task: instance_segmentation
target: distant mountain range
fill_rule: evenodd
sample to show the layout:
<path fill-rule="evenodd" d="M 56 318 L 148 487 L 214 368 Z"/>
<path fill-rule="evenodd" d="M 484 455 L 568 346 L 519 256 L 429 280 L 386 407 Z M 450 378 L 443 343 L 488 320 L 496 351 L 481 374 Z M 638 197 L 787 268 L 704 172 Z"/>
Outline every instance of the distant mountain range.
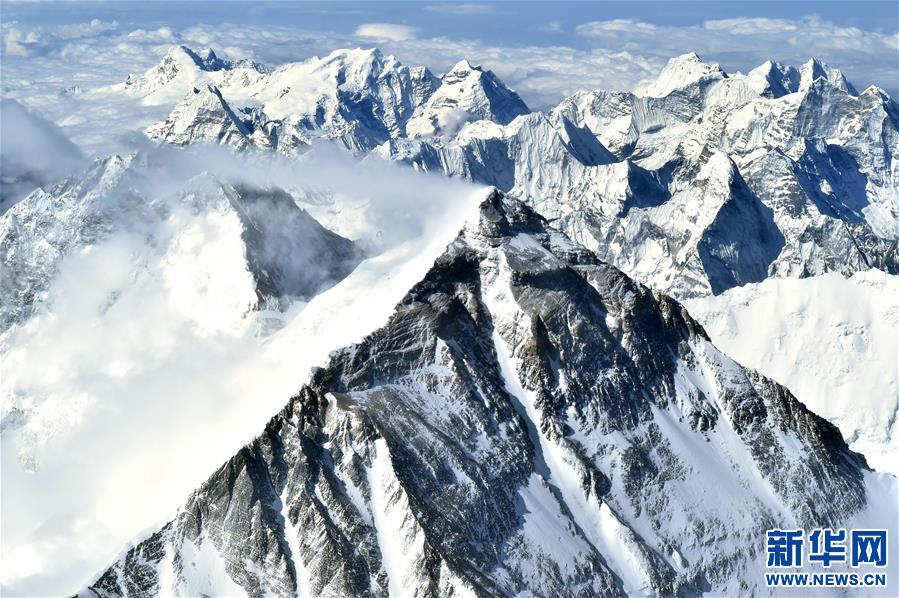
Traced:
<path fill-rule="evenodd" d="M 524 103 L 489 71 L 462 61 L 438 80 L 425 68 L 409 68 L 375 50 L 339 50 L 327 56 L 269 70 L 248 62 L 225 63 L 210 52 L 202 55 L 176 47 L 153 69 L 122 86 L 151 102 L 160 97 L 184 96 L 166 120 L 147 129 L 149 137 L 177 145 L 202 141 L 300 154 L 320 139 L 332 140 L 359 155 L 372 153 L 422 169 L 492 185 L 527 201 L 569 235 L 638 280 L 681 298 L 704 296 L 773 276 L 808 276 L 834 271 L 847 275 L 873 267 L 899 273 L 899 210 L 896 191 L 899 107 L 885 92 L 873 86 L 859 94 L 839 71 L 812 59 L 799 69 L 769 61 L 745 75 L 730 75 L 690 54 L 674 58 L 643 94 L 596 91 L 576 93 L 545 114 L 529 112 Z"/>

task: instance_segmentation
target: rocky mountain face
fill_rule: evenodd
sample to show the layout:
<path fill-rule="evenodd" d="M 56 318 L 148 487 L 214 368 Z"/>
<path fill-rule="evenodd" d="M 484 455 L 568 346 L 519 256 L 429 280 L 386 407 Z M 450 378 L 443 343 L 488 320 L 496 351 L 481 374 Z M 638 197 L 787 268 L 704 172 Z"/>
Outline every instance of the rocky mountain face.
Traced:
<path fill-rule="evenodd" d="M 722 294 L 684 302 L 688 312 L 702 325 L 717 347 L 740 363 L 780 382 L 817 413 L 837 425 L 854 451 L 863 453 L 872 468 L 899 476 L 899 420 L 899 370 L 895 366 L 899 355 L 895 332 L 899 329 L 899 277 L 872 268 L 847 278 L 837 273 L 805 278 L 770 278 L 762 282 L 734 288 Z"/>
<path fill-rule="evenodd" d="M 849 450 L 836 427 L 810 412 L 784 388 L 722 355 L 676 300 L 640 284 L 569 239 L 524 204 L 495 192 L 422 280 L 410 290 L 386 325 L 359 343 L 337 352 L 268 424 L 262 434 L 232 457 L 190 496 L 171 523 L 127 551 L 80 594 L 84 596 L 225 595 L 397 596 L 514 595 L 751 594 L 761 590 L 765 529 L 843 525 L 851 518 L 863 522 L 877 483 L 896 484 L 867 470 L 864 458 Z"/>
<path fill-rule="evenodd" d="M 228 84 L 189 92 L 166 121 L 147 130 L 153 139 L 181 144 L 199 140 L 295 153 L 320 138 L 334 139 L 357 154 L 371 153 L 421 169 L 489 184 L 525 200 L 569 235 L 639 281 L 680 298 L 716 295 L 730 288 L 774 277 L 806 277 L 833 271 L 846 275 L 871 268 L 899 273 L 899 200 L 896 195 L 899 107 L 876 86 L 858 93 L 839 71 L 813 59 L 798 69 L 770 61 L 746 74 L 731 75 L 691 54 L 673 58 L 656 80 L 640 93 L 596 91 L 575 93 L 547 113 L 533 113 L 492 74 L 463 60 L 438 81 L 424 69 L 409 69 L 375 51 L 337 51 L 328 57 L 286 66 L 245 85 Z"/>

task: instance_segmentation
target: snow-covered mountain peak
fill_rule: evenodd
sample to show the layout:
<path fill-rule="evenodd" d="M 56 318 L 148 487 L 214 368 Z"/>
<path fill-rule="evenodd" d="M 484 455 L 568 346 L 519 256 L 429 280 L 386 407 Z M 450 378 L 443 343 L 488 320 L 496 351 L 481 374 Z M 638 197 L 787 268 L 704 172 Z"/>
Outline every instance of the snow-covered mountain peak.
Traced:
<path fill-rule="evenodd" d="M 670 59 L 655 81 L 645 86 L 642 91 L 646 95 L 653 97 L 663 97 L 678 89 L 701 81 L 726 78 L 727 74 L 722 70 L 718 64 L 708 64 L 703 62 L 696 52 L 690 52 Z"/>
<path fill-rule="evenodd" d="M 194 61 L 199 68 L 206 71 L 215 71 L 224 69 L 232 66 L 231 62 L 219 58 L 211 48 L 205 48 L 198 51 L 195 51 L 186 46 L 182 45 L 175 48 L 170 49 L 167 56 L 172 55 L 185 54 Z"/>
<path fill-rule="evenodd" d="M 701 181 L 731 181 L 738 169 L 732 159 L 724 151 L 714 151 L 702 166 L 696 178 Z"/>
<path fill-rule="evenodd" d="M 463 58 L 454 65 L 446 74 L 454 73 L 462 75 L 460 74 L 466 74 L 472 71 L 482 71 L 480 65 L 472 65 L 469 59 Z"/>
<path fill-rule="evenodd" d="M 204 170 L 193 176 L 186 181 L 183 186 L 181 192 L 183 196 L 203 196 L 209 199 L 219 197 L 223 198 L 228 196 L 228 186 L 217 176 L 208 170 Z"/>
<path fill-rule="evenodd" d="M 378 48 L 339 49 L 334 51 L 320 61 L 316 69 L 335 69 L 350 75 L 347 84 L 360 87 L 364 86 L 368 77 L 373 76 L 377 77 L 383 70 L 394 70 L 403 67 L 393 55 L 384 55 Z"/>
<path fill-rule="evenodd" d="M 329 58 L 288 65 L 246 87 L 218 86 L 239 121 L 259 139 L 257 143 L 227 132 L 241 127 L 216 113 L 220 123 L 189 127 L 196 135 L 165 134 L 157 138 L 180 144 L 192 138 L 281 149 L 282 139 L 298 140 L 287 149 L 304 148 L 322 138 L 336 140 L 361 156 L 377 148 L 381 156 L 427 170 L 475 180 L 527 198 L 546 216 L 557 219 L 571 236 L 639 280 L 680 297 L 696 296 L 772 276 L 802 276 L 836 270 L 848 273 L 872 267 L 897 268 L 893 243 L 899 222 L 889 178 L 897 144 L 895 103 L 870 91 L 857 98 L 829 82 L 843 76 L 816 60 L 807 64 L 807 78 L 822 73 L 804 93 L 799 93 L 800 70 L 770 60 L 747 74 L 726 75 L 719 66 L 704 63 L 694 52 L 673 58 L 658 79 L 664 98 L 598 91 L 576 94 L 545 116 L 527 113 L 525 104 L 488 70 L 463 59 L 439 80 L 426 69 L 409 69 L 372 50 L 336 51 Z M 726 267 L 742 273 L 732 279 L 710 274 L 720 258 L 740 258 Z M 757 237 L 745 236 L 738 219 L 753 221 Z M 739 254 L 726 249 L 737 239 L 753 248 Z M 379 71 L 359 71 L 358 81 L 347 72 L 362 64 Z M 815 230 L 812 252 L 805 246 L 808 230 Z M 840 223 L 842 218 L 860 230 L 848 231 Z"/>
<path fill-rule="evenodd" d="M 183 49 L 172 50 L 186 65 L 170 79 L 155 81 L 145 77 L 140 85 L 133 86 L 147 103 L 158 103 L 178 92 L 179 104 L 169 116 L 168 123 L 184 120 L 197 112 L 198 100 L 184 97 L 194 88 L 202 90 L 202 84 L 214 84 L 224 107 L 231 106 L 249 132 L 266 130 L 258 145 L 293 152 L 317 137 L 337 140 L 355 153 L 367 153 L 390 139 L 405 137 L 436 139 L 440 142 L 449 141 L 465 123 L 486 120 L 504 125 L 530 111 L 518 95 L 506 86 L 489 70 L 463 59 L 439 79 L 425 67 L 408 67 L 376 48 L 336 49 L 326 56 L 287 64 L 273 70 L 254 66 L 243 68 L 240 63 L 223 63 L 230 66 L 219 71 L 204 71 L 197 64 L 218 64 L 214 53 L 198 53 Z M 171 127 L 158 122 L 150 128 L 153 138 L 181 143 L 202 137 L 177 135 L 168 140 Z M 238 137 L 221 135 L 221 127 L 205 130 L 216 134 L 206 140 L 220 143 L 228 139 L 237 139 L 236 148 L 247 145 Z M 201 131 L 197 126 L 184 122 L 178 129 Z M 221 113 L 210 98 L 205 107 Z M 241 125 L 219 118 L 223 126 Z"/>
<path fill-rule="evenodd" d="M 228 62 L 219 59 L 211 48 L 207 48 L 196 51 L 184 45 L 175 45 L 168 49 L 157 64 L 146 72 L 145 76 L 149 77 L 154 72 L 161 74 L 177 75 L 179 70 L 193 70 L 198 69 L 206 71 L 216 71 L 231 66 Z"/>
<path fill-rule="evenodd" d="M 822 78 L 832 85 L 854 96 L 859 95 L 856 90 L 839 69 L 831 67 L 816 58 L 812 57 L 799 69 L 800 75 L 799 90 L 804 91 L 810 88 L 815 81 Z"/>
<path fill-rule="evenodd" d="M 877 98 L 883 101 L 892 101 L 892 99 L 888 92 L 882 88 L 874 84 L 867 86 L 862 92 L 859 93 L 858 97 L 863 97 L 868 96 Z"/>
<path fill-rule="evenodd" d="M 811 413 L 784 388 L 722 355 L 677 301 L 639 285 L 560 233 L 527 206 L 494 192 L 481 206 L 477 224 L 471 222 L 405 296 L 385 325 L 358 343 L 335 352 L 253 441 L 209 477 L 186 501 L 172 521 L 124 554 L 80 595 L 164 592 L 191 594 L 342 595 L 444 595 L 728 595 L 761 593 L 765 559 L 758 546 L 771 526 L 818 527 L 873 522 L 877 492 L 894 492 L 895 480 L 878 478 L 846 445 L 837 428 Z M 218 578 L 211 585 L 207 569 L 171 563 L 215 563 Z"/>
<path fill-rule="evenodd" d="M 173 110 L 165 121 L 153 125 L 146 130 L 147 137 L 180 145 L 198 141 L 215 141 L 243 149 L 250 145 L 267 145 L 262 138 L 256 144 L 249 139 L 256 129 L 251 118 L 244 119 L 234 111 L 224 98 L 219 88 L 211 84 L 203 84 L 190 90 Z"/>
<path fill-rule="evenodd" d="M 141 98 L 143 103 L 149 105 L 162 105 L 176 102 L 190 89 L 206 83 L 213 83 L 219 85 L 230 80 L 241 81 L 245 84 L 267 73 L 269 68 L 249 60 L 242 60 L 234 62 L 220 58 L 212 49 L 194 50 L 186 46 L 178 45 L 170 48 L 158 63 L 139 76 L 129 75 L 124 83 L 107 89 L 123 91 L 129 95 Z"/>
<path fill-rule="evenodd" d="M 339 48 L 332 51 L 325 57 L 319 60 L 324 63 L 333 61 L 348 62 L 359 62 L 381 60 L 385 58 L 383 53 L 378 47 L 364 48 L 359 47 L 355 48 Z M 392 60 L 393 56 L 387 57 Z"/>
<path fill-rule="evenodd" d="M 756 93 L 765 97 L 777 98 L 799 90 L 800 74 L 798 70 L 791 66 L 769 60 L 749 72 L 746 76 L 747 81 Z"/>
<path fill-rule="evenodd" d="M 202 68 L 204 63 L 202 58 L 185 46 L 173 46 L 167 51 L 158 64 L 150 68 L 142 76 L 129 75 L 124 83 L 125 88 L 130 92 L 137 94 L 143 94 L 150 93 L 169 84 L 178 78 L 185 79 L 198 70 L 218 70 L 213 68 Z"/>
<path fill-rule="evenodd" d="M 440 78 L 440 84 L 423 107 L 409 123 L 406 130 L 410 137 L 435 137 L 447 139 L 456 134 L 464 123 L 477 120 L 488 120 L 504 125 L 510 123 L 515 117 L 530 113 L 529 109 L 517 94 L 502 83 L 493 72 L 472 64 L 464 58 Z"/>

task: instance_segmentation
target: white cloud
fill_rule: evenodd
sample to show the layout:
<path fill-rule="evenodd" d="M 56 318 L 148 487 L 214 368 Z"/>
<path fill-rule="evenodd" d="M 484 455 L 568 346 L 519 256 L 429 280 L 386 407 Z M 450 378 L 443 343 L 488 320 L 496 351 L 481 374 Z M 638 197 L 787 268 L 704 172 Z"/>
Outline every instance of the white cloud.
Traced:
<path fill-rule="evenodd" d="M 149 41 L 153 41 L 161 43 L 170 42 L 174 42 L 176 37 L 172 30 L 167 27 L 162 27 L 154 30 L 138 29 L 132 31 L 127 34 L 127 38 L 132 40 Z"/>
<path fill-rule="evenodd" d="M 28 57 L 31 53 L 31 48 L 40 42 L 40 35 L 35 31 L 26 32 L 19 29 L 13 23 L 3 28 L 3 35 L 4 53 L 11 56 Z"/>
<path fill-rule="evenodd" d="M 496 11 L 495 5 L 472 3 L 453 3 L 451 4 L 446 4 L 430 5 L 423 7 L 424 11 L 456 15 L 467 15 L 488 14 Z"/>
<path fill-rule="evenodd" d="M 111 21 L 105 22 L 98 19 L 94 19 L 88 22 L 61 25 L 51 29 L 41 27 L 25 30 L 17 23 L 4 23 L 3 28 L 3 41 L 4 53 L 10 56 L 16 56 L 25 57 L 50 52 L 56 49 L 67 40 L 71 40 L 86 37 L 94 37 L 104 33 L 116 30 L 118 26 L 118 21 Z"/>
<path fill-rule="evenodd" d="M 90 22 L 64 25 L 57 28 L 56 33 L 61 39 L 72 39 L 89 36 L 108 31 L 116 30 L 119 26 L 118 22 L 114 20 L 106 22 L 93 18 Z"/>
<path fill-rule="evenodd" d="M 635 19 L 612 19 L 614 20 L 596 21 L 590 22 L 580 25 L 576 28 L 576 32 L 580 35 L 588 37 L 602 37 L 605 33 L 651 34 L 657 32 L 657 26 L 652 24 L 634 20 Z"/>
<path fill-rule="evenodd" d="M 544 31 L 555 33 L 563 32 L 563 25 L 562 21 L 557 20 L 553 20 L 548 22 L 545 24 L 538 27 L 539 30 Z"/>
<path fill-rule="evenodd" d="M 401 41 L 414 38 L 418 29 L 410 26 L 390 23 L 366 23 L 358 26 L 355 32 L 357 36 L 365 38 L 370 38 L 374 40 L 389 41 Z"/>
<path fill-rule="evenodd" d="M 782 19 L 760 18 L 739 18 L 712 20 L 705 21 L 703 25 L 706 29 L 718 31 L 718 30 L 725 31 L 732 34 L 743 35 L 776 34 L 796 31 L 798 27 L 797 23 L 789 20 Z"/>
<path fill-rule="evenodd" d="M 4 99 L 0 101 L 0 138 L 6 140 L 0 152 L 0 174 L 4 180 L 0 190 L 0 216 L 13 203 L 40 186 L 54 183 L 83 166 L 83 157 L 78 147 L 69 140 L 57 125 L 30 112 L 16 100 Z"/>

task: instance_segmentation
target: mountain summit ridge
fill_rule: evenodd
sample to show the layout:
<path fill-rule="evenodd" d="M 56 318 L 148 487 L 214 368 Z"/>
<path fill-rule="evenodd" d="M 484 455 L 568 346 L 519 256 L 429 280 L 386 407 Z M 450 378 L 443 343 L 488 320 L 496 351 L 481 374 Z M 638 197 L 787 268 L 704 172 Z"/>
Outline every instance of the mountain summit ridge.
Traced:
<path fill-rule="evenodd" d="M 264 432 L 219 469 L 191 496 L 170 524 L 128 551 L 80 596 L 220 593 L 342 595 L 503 595 L 524 592 L 559 595 L 693 594 L 750 591 L 764 582 L 764 529 L 842 525 L 848 521 L 869 521 L 864 509 L 878 479 L 847 446 L 834 426 L 811 413 L 785 389 L 721 355 L 678 303 L 637 283 L 547 226 L 548 222 L 521 203 L 495 192 L 481 205 L 480 212 L 397 307 L 388 324 L 361 342 L 338 352 L 266 427 Z"/>

